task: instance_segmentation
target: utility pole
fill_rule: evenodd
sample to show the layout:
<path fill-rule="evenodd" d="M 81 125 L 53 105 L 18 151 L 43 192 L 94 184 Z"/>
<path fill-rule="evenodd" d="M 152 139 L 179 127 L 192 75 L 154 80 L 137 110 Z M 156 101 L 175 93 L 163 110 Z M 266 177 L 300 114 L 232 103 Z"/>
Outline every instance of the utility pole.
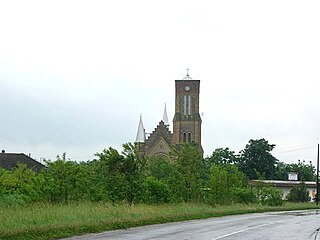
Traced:
<path fill-rule="evenodd" d="M 316 185 L 317 190 L 316 193 L 316 204 L 318 207 L 319 198 L 319 194 L 318 196 L 319 190 L 319 144 L 318 142 L 317 155 L 317 170 Z"/>

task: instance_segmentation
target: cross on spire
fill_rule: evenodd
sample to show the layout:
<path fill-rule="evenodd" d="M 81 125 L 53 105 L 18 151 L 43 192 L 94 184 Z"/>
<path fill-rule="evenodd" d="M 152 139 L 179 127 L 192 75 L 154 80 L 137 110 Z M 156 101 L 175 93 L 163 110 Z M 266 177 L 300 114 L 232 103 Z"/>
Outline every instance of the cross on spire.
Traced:
<path fill-rule="evenodd" d="M 185 80 L 192 80 L 192 79 L 189 75 L 189 70 L 191 69 L 187 68 L 186 71 L 187 69 L 187 75 L 182 79 Z"/>

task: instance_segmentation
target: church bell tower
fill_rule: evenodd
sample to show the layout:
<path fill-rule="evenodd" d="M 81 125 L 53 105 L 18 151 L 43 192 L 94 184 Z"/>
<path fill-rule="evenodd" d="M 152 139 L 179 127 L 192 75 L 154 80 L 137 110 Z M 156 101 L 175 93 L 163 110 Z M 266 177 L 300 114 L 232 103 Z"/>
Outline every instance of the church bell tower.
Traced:
<path fill-rule="evenodd" d="M 201 125 L 202 121 L 199 112 L 199 102 L 200 84 L 200 80 L 192 80 L 187 71 L 187 75 L 181 80 L 175 80 L 175 113 L 173 121 L 173 144 L 177 144 L 194 142 L 198 144 L 202 151 L 201 142 Z"/>

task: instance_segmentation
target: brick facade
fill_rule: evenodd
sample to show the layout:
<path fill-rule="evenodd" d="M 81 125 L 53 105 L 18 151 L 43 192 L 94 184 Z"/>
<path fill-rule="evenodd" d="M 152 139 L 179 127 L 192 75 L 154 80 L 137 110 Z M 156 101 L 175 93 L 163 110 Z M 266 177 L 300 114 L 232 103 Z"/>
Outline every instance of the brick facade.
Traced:
<path fill-rule="evenodd" d="M 146 156 L 163 155 L 167 156 L 172 149 L 172 145 L 177 145 L 183 143 L 194 142 L 200 145 L 202 153 L 201 140 L 201 125 L 202 121 L 199 112 L 200 80 L 175 80 L 175 113 L 173 121 L 173 134 L 162 120 L 147 139 L 143 142 L 137 142 L 141 156 Z"/>

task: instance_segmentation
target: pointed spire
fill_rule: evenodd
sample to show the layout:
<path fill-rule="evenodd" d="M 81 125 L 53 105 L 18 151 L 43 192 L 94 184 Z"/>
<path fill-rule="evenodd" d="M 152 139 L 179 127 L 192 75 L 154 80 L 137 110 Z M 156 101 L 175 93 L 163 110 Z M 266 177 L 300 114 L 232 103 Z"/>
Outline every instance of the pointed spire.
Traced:
<path fill-rule="evenodd" d="M 139 123 L 138 128 L 136 139 L 135 143 L 136 142 L 145 142 L 145 130 L 143 126 L 142 118 L 142 114 L 140 114 L 140 119 Z"/>
<path fill-rule="evenodd" d="M 168 118 L 166 109 L 166 105 L 165 103 L 164 114 L 163 112 L 163 117 L 162 121 L 163 121 L 165 126 L 169 126 Z"/>

